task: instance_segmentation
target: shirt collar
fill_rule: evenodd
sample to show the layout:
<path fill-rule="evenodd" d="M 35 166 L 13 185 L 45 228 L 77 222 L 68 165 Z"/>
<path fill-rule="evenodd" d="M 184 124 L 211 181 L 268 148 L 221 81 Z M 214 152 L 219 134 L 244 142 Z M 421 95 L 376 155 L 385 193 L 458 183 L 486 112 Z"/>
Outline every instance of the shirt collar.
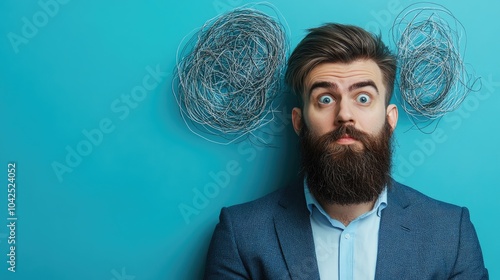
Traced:
<path fill-rule="evenodd" d="M 312 215 L 313 207 L 314 205 L 325 217 L 330 218 L 328 214 L 324 210 L 316 199 L 310 192 L 309 188 L 307 184 L 306 178 L 304 178 L 304 191 L 306 203 L 308 210 Z M 377 199 L 372 210 L 357 218 L 361 218 L 365 216 L 369 215 L 376 210 L 377 216 L 381 217 L 381 211 L 387 207 L 387 185 L 381 193 Z"/>

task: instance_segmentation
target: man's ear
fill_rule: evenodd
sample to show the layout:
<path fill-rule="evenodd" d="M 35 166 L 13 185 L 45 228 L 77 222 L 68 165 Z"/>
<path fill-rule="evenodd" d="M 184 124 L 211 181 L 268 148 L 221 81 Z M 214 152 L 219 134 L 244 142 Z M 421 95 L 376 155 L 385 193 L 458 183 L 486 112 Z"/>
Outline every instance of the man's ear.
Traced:
<path fill-rule="evenodd" d="M 397 106 L 393 104 L 389 104 L 387 107 L 386 113 L 387 115 L 387 120 L 390 126 L 391 126 L 391 130 L 394 131 L 396 127 L 398 119 L 398 111 Z"/>
<path fill-rule="evenodd" d="M 295 106 L 292 110 L 292 121 L 294 129 L 297 135 L 300 135 L 300 132 L 302 128 L 302 112 L 300 108 L 296 107 Z"/>

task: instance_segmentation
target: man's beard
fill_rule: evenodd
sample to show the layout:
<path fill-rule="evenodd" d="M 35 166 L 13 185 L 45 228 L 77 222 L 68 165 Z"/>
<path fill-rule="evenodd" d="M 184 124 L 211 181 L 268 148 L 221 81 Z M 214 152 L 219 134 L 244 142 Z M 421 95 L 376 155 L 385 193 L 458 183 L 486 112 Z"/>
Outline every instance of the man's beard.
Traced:
<path fill-rule="evenodd" d="M 390 178 L 392 147 L 392 131 L 387 121 L 378 135 L 373 136 L 355 129 L 352 125 L 342 126 L 322 136 L 314 136 L 304 123 L 300 135 L 300 142 L 302 153 L 302 167 L 307 177 L 307 183 L 311 193 L 320 203 L 347 205 L 374 201 L 390 182 Z M 341 145 L 335 142 L 346 134 L 364 144 L 362 148 L 355 145 Z"/>

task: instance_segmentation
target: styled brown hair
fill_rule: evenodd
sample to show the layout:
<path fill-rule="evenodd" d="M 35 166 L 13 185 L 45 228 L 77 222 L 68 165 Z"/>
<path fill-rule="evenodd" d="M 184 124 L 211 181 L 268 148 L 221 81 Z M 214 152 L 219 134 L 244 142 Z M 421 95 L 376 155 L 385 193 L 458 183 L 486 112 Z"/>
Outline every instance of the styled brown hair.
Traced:
<path fill-rule="evenodd" d="M 357 26 L 329 23 L 319 27 L 310 29 L 306 36 L 297 46 L 290 56 L 285 76 L 285 82 L 291 88 L 292 92 L 298 96 L 302 107 L 303 105 L 302 94 L 305 90 L 304 82 L 307 76 L 313 68 L 323 63 L 349 63 L 359 59 L 371 59 L 378 65 L 381 70 L 383 77 L 383 81 L 387 90 L 385 104 L 389 104 L 393 91 L 397 64 L 396 58 L 382 41 L 380 36 L 377 36 Z"/>

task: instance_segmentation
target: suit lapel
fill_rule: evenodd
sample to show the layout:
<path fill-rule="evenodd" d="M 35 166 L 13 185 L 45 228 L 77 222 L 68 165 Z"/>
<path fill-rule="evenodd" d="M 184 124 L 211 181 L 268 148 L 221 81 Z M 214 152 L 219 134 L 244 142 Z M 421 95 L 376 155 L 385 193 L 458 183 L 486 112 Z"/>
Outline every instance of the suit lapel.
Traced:
<path fill-rule="evenodd" d="M 275 228 L 282 252 L 292 280 L 303 279 L 319 279 L 319 275 L 309 215 L 304 196 L 302 182 L 297 182 L 287 189 L 279 202 L 280 206 L 274 217 Z M 383 210 L 380 225 L 375 279 L 397 279 L 405 276 L 411 270 L 413 256 L 417 253 L 411 247 L 404 244 L 412 244 L 414 240 L 412 228 L 413 224 L 410 217 L 411 205 L 399 183 L 393 181 L 388 193 L 388 206 Z"/>
<path fill-rule="evenodd" d="M 310 222 L 309 213 L 307 209 L 303 191 L 303 186 L 301 182 L 297 182 L 287 189 L 279 203 L 281 206 L 274 217 L 275 228 L 279 241 L 283 256 L 289 271 L 291 278 L 295 280 L 300 279 L 319 279 L 319 273 L 317 265 L 315 250 Z"/>
<path fill-rule="evenodd" d="M 375 279 L 390 279 L 405 278 L 410 275 L 404 275 L 412 269 L 408 269 L 412 262 L 412 257 L 418 252 L 414 252 L 409 245 L 413 243 L 413 233 L 411 220 L 409 216 L 410 212 L 410 203 L 400 186 L 397 182 L 393 181 L 392 187 L 388 192 L 388 205 L 382 212 L 379 234 L 376 272 Z"/>

